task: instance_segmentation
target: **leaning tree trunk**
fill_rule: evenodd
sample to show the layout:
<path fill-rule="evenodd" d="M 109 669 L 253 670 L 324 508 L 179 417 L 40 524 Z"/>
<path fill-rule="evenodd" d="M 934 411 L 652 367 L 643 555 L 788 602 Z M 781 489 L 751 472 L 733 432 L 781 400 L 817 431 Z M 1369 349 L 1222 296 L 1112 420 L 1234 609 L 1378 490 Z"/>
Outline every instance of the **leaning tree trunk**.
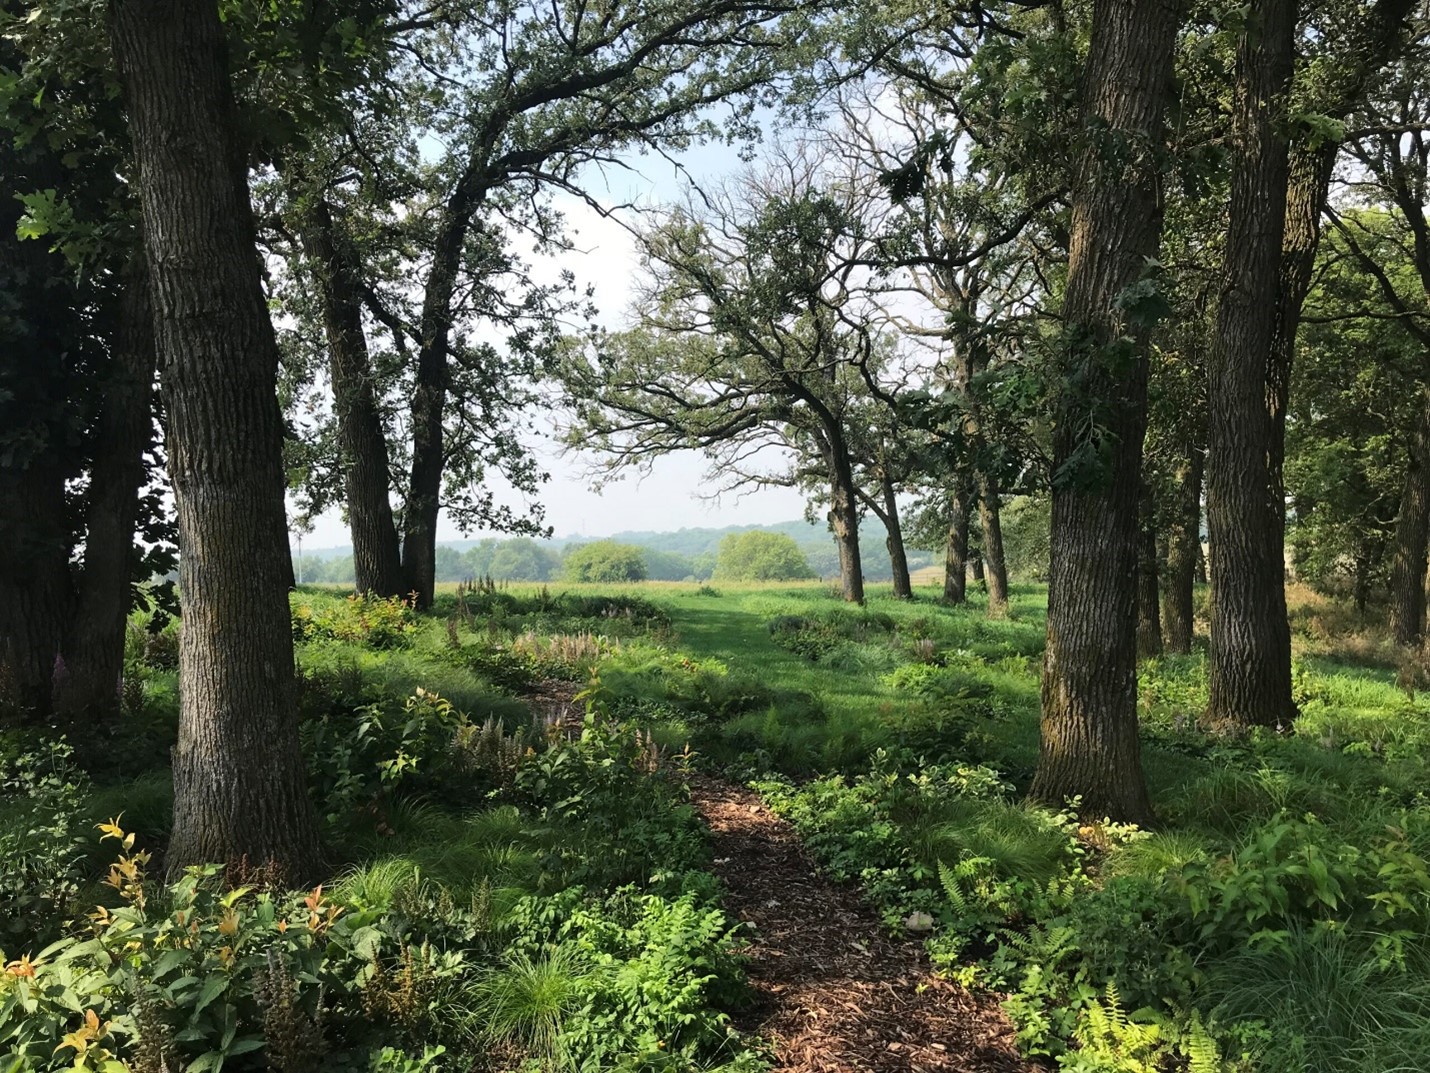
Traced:
<path fill-rule="evenodd" d="M 945 550 L 945 575 L 943 600 L 950 605 L 963 605 L 966 601 L 966 590 L 968 559 L 969 504 L 967 491 L 960 487 L 950 499 L 951 515 Z"/>
<path fill-rule="evenodd" d="M 1164 653 L 1161 627 L 1156 526 L 1153 498 L 1149 492 L 1144 491 L 1141 513 L 1137 563 L 1138 580 L 1137 637 L 1137 654 L 1139 659 L 1159 657 Z"/>
<path fill-rule="evenodd" d="M 1091 44 L 1084 80 L 1083 148 L 1072 196 L 1070 254 L 1063 311 L 1064 335 L 1053 444 L 1053 470 L 1063 476 L 1054 484 L 1048 622 L 1043 676 L 1040 757 L 1030 796 L 1057 806 L 1076 796 L 1082 814 L 1144 824 L 1153 816 L 1141 766 L 1136 707 L 1136 568 L 1141 459 L 1146 420 L 1148 365 L 1145 331 L 1126 321 L 1121 300 L 1158 251 L 1162 216 L 1159 167 L 1164 102 L 1169 84 L 1178 5 L 1170 0 L 1099 0 L 1094 6 Z M 1101 445 L 1086 443 L 1081 429 L 1101 427 Z M 1111 143 L 1136 148 L 1110 152 Z"/>
<path fill-rule="evenodd" d="M 192 863 L 220 862 L 284 882 L 307 876 L 318 863 L 318 828 L 307 790 L 295 716 L 291 622 L 284 580 L 288 551 L 282 484 L 282 422 L 276 392 L 278 352 L 262 291 L 247 180 L 217 6 L 204 0 L 111 0 L 110 33 L 123 82 L 136 161 L 168 425 L 167 449 L 179 527 L 181 611 L 179 735 L 174 752 L 174 827 L 165 862 L 171 876 Z"/>
<path fill-rule="evenodd" d="M 140 500 L 146 474 L 144 455 L 153 438 L 153 383 L 157 364 L 147 266 L 142 251 L 136 253 L 122 283 L 117 322 L 117 337 L 111 350 L 112 369 L 106 387 L 94 443 L 81 579 L 72 627 L 65 648 L 66 676 L 56 693 L 57 706 L 70 715 L 110 716 L 118 712 L 127 616 L 131 605 L 136 552 L 134 540 Z"/>
<path fill-rule="evenodd" d="M 335 224 L 329 205 L 321 199 L 314 207 L 303 233 L 304 247 L 313 261 L 329 350 L 329 362 L 353 550 L 356 592 L 389 597 L 404 595 L 400 542 L 391 505 L 389 454 L 373 384 L 373 371 L 363 322 L 360 296 L 361 268 Z"/>
<path fill-rule="evenodd" d="M 1246 29 L 1239 44 L 1233 107 L 1233 166 L 1224 280 L 1210 367 L 1207 490 L 1212 583 L 1209 724 L 1215 728 L 1288 725 L 1295 715 L 1291 685 L 1289 628 L 1284 593 L 1284 496 L 1279 478 L 1277 421 L 1268 406 L 1268 380 L 1277 325 L 1279 278 L 1287 203 L 1289 148 L 1285 126 L 1286 96 L 1290 85 L 1296 16 L 1294 0 L 1267 0 L 1255 25 Z"/>
<path fill-rule="evenodd" d="M 1394 535 L 1394 549 L 1390 585 L 1392 630 L 1397 644 L 1408 646 L 1418 645 L 1424 633 L 1426 616 L 1427 545 L 1430 541 L 1430 387 L 1422 389 L 1424 401 L 1410 445 L 1407 469 Z"/>
<path fill-rule="evenodd" d="M 978 483 L 980 520 L 982 533 L 982 559 L 985 565 L 988 597 L 988 613 L 990 617 L 1001 618 L 1007 615 L 1009 603 L 1009 588 L 1001 526 L 1001 502 L 996 483 L 989 477 L 981 476 Z"/>
<path fill-rule="evenodd" d="M 894 596 L 899 599 L 911 599 L 913 595 L 912 586 L 894 484 L 886 475 L 882 481 L 883 509 L 881 518 L 886 528 L 886 547 L 890 557 Z"/>
<path fill-rule="evenodd" d="M 1166 651 L 1177 654 L 1190 654 L 1194 630 L 1194 588 L 1200 551 L 1201 497 L 1204 451 L 1194 444 L 1177 470 L 1173 517 L 1168 529 L 1165 600 L 1163 619 Z"/>

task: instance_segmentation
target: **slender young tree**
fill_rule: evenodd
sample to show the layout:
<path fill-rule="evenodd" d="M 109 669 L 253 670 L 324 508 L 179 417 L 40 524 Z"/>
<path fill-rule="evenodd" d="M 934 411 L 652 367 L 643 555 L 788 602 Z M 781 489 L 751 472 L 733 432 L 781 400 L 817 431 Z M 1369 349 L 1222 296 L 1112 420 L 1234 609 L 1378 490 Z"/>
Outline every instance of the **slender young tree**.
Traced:
<path fill-rule="evenodd" d="M 113 0 L 109 9 L 110 34 L 123 81 L 138 176 L 157 342 L 169 421 L 167 447 L 179 522 L 182 630 L 180 650 L 180 726 L 174 757 L 174 826 L 165 862 L 171 874 L 190 864 L 211 861 L 258 869 L 288 881 L 306 875 L 318 862 L 317 824 L 306 786 L 295 717 L 292 638 L 285 584 L 288 556 L 281 453 L 282 427 L 276 391 L 278 352 L 260 281 L 244 148 L 239 137 L 224 38 L 216 4 L 202 0 Z"/>
<path fill-rule="evenodd" d="M 1094 5 L 1090 51 L 1084 75 L 1081 157 L 1074 183 L 1063 331 L 1056 358 L 1053 509 L 1048 624 L 1043 676 L 1040 758 L 1030 796 L 1056 805 L 1076 796 L 1084 813 L 1140 823 L 1150 820 L 1152 811 L 1141 766 L 1136 710 L 1136 566 L 1141 457 L 1147 405 L 1147 316 L 1138 297 L 1147 295 L 1147 266 L 1158 250 L 1162 213 L 1160 187 L 1164 105 L 1168 94 L 1179 5 L 1169 1 L 1100 0 Z"/>

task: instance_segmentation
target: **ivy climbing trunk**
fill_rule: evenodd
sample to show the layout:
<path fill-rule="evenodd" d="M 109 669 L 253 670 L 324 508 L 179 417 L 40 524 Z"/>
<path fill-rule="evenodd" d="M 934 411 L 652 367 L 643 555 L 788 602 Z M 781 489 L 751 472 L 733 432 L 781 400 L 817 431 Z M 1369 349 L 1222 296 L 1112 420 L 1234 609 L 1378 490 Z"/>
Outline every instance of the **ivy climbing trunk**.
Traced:
<path fill-rule="evenodd" d="M 1085 815 L 1145 824 L 1153 815 L 1141 765 L 1136 709 L 1136 614 L 1138 507 L 1147 403 L 1148 358 L 1145 324 L 1130 322 L 1127 298 L 1158 251 L 1162 219 L 1160 153 L 1178 5 L 1170 0 L 1099 0 L 1094 4 L 1090 50 L 1085 70 L 1081 151 L 1072 193 L 1070 243 L 1053 439 L 1054 471 L 1048 623 L 1043 675 L 1039 764 L 1029 795 L 1057 806 L 1076 796 Z M 1101 446 L 1083 439 L 1087 427 L 1100 428 Z"/>
<path fill-rule="evenodd" d="M 1278 418 L 1268 404 L 1268 384 L 1276 379 L 1272 358 L 1281 290 L 1279 277 L 1286 218 L 1290 156 L 1285 113 L 1292 72 L 1296 9 L 1295 0 L 1270 0 L 1256 8 L 1239 41 L 1233 102 L 1232 150 L 1233 158 L 1228 233 L 1216 329 L 1209 365 L 1209 455 L 1206 478 L 1212 584 L 1209 725 L 1221 729 L 1258 725 L 1289 725 L 1296 712 L 1291 692 L 1290 637 L 1284 594 L 1284 494 L 1280 482 Z"/>
<path fill-rule="evenodd" d="M 1176 654 L 1190 654 L 1194 630 L 1194 590 L 1200 547 L 1202 478 L 1205 453 L 1198 445 L 1192 445 L 1177 469 L 1175 498 L 1171 523 L 1168 528 L 1165 597 L 1163 609 L 1165 651 Z"/>
<path fill-rule="evenodd" d="M 362 267 L 337 225 L 328 202 L 318 199 L 303 230 L 304 248 L 313 263 L 329 352 L 329 366 L 352 542 L 356 589 L 360 593 L 389 597 L 404 595 L 400 544 L 391 504 L 389 451 L 373 386 L 373 370 L 361 313 Z"/>
<path fill-rule="evenodd" d="M 180 557 L 180 722 L 174 754 L 174 821 L 165 863 L 171 876 L 192 863 L 219 862 L 284 883 L 304 879 L 319 865 L 317 824 L 307 789 L 296 721 L 290 615 L 284 581 L 289 561 L 282 484 L 282 425 L 276 390 L 278 351 L 262 291 L 244 152 L 240 143 L 218 7 L 207 0 L 111 0 L 108 27 L 123 83 L 135 158 L 168 425 L 167 451 L 177 510 Z"/>

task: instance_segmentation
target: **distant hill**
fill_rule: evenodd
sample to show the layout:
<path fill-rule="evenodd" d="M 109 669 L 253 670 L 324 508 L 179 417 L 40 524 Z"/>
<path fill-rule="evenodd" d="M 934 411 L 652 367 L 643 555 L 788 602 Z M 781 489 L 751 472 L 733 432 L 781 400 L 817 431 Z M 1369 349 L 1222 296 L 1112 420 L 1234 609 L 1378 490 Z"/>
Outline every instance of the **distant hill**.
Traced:
<path fill-rule="evenodd" d="M 757 530 L 787 534 L 801 547 L 811 567 L 823 578 L 838 575 L 837 550 L 825 524 L 800 519 L 766 525 L 734 525 L 722 527 L 688 527 L 673 531 L 622 531 L 607 537 L 568 535 L 544 541 L 494 536 L 439 541 L 439 580 L 487 572 L 523 580 L 544 580 L 558 575 L 560 558 L 568 548 L 598 539 L 610 539 L 647 549 L 653 578 L 708 577 L 721 541 L 731 534 Z M 351 581 L 351 545 L 303 549 L 304 573 L 313 580 Z M 867 579 L 875 581 L 891 576 L 881 526 L 867 521 L 861 528 L 861 550 Z M 933 553 L 908 548 L 910 567 L 916 570 L 934 562 Z"/>

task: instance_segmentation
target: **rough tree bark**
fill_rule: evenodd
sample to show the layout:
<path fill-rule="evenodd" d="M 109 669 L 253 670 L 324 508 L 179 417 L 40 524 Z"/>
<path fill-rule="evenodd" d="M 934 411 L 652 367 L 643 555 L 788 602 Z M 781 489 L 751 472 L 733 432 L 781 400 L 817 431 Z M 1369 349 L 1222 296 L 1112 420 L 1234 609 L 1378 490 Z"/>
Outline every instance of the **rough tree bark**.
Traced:
<path fill-rule="evenodd" d="M 1141 457 L 1146 421 L 1148 363 L 1145 334 L 1125 319 L 1118 302 L 1158 250 L 1162 218 L 1158 162 L 1179 5 L 1169 0 L 1100 0 L 1094 5 L 1091 44 L 1084 80 L 1083 147 L 1072 195 L 1070 256 L 1064 305 L 1063 388 L 1055 401 L 1053 506 L 1048 625 L 1043 675 L 1040 757 L 1030 796 L 1056 805 L 1077 796 L 1083 814 L 1145 824 L 1153 816 L 1141 765 L 1136 709 L 1136 566 Z M 1092 452 L 1080 436 L 1090 414 L 1103 431 L 1101 451 Z"/>
<path fill-rule="evenodd" d="M 207 0 L 111 0 L 108 25 L 124 88 L 136 161 L 168 425 L 167 451 L 179 522 L 181 616 L 179 737 L 174 752 L 174 827 L 165 862 L 171 875 L 190 864 L 215 860 L 288 882 L 304 877 L 318 865 L 318 827 L 306 789 L 295 714 L 290 615 L 284 581 L 288 552 L 282 487 L 281 420 L 276 391 L 278 352 L 260 284 L 252 213 L 217 6 Z"/>
<path fill-rule="evenodd" d="M 1161 656 L 1164 650 L 1161 626 L 1155 505 L 1149 490 L 1144 489 L 1140 513 L 1137 566 L 1138 577 L 1137 616 L 1137 653 L 1139 660 Z"/>
<path fill-rule="evenodd" d="M 951 513 L 945 551 L 945 574 L 943 600 L 950 605 L 963 605 L 966 601 L 966 585 L 967 581 L 969 504 L 967 491 L 961 486 L 951 498 L 950 507 Z"/>
<path fill-rule="evenodd" d="M 146 476 L 144 455 L 153 438 L 153 388 L 157 362 L 147 266 L 140 250 L 126 271 L 119 303 L 117 329 L 92 455 L 83 562 L 73 621 L 65 646 L 66 676 L 58 683 L 56 706 L 69 715 L 111 716 L 118 711 L 126 626 L 136 556 L 134 538 L 140 499 Z"/>
<path fill-rule="evenodd" d="M 1290 150 L 1273 335 L 1261 360 L 1264 380 L 1258 390 L 1269 418 L 1258 419 L 1254 429 L 1270 428 L 1257 455 L 1239 461 L 1248 481 L 1266 488 L 1259 513 L 1247 517 L 1247 530 L 1256 533 L 1254 555 L 1243 562 L 1247 549 L 1234 544 L 1219 552 L 1211 521 L 1211 473 L 1216 463 L 1214 443 L 1208 465 L 1208 530 L 1212 551 L 1213 617 L 1212 704 L 1208 714 L 1213 723 L 1275 723 L 1294 714 L 1289 700 L 1289 641 L 1282 643 L 1283 628 L 1269 622 L 1278 615 L 1284 620 L 1284 453 L 1286 412 L 1292 363 L 1303 305 L 1312 283 L 1326 197 L 1339 145 L 1299 140 Z M 1335 62 L 1323 64 L 1323 82 L 1316 87 L 1315 111 L 1342 120 L 1356 106 L 1373 76 L 1403 48 L 1405 23 L 1417 0 L 1380 0 L 1365 11 L 1337 46 Z M 1216 656 L 1217 623 L 1223 623 L 1227 634 L 1223 660 Z M 1217 592 L 1222 587 L 1238 595 L 1223 609 Z M 1273 559 L 1277 565 L 1274 573 L 1267 564 Z"/>
<path fill-rule="evenodd" d="M 1239 41 L 1233 105 L 1233 168 L 1223 281 L 1209 371 L 1209 459 L 1206 473 L 1212 584 L 1209 725 L 1219 729 L 1253 725 L 1288 726 L 1296 714 L 1291 692 L 1290 637 L 1284 594 L 1284 492 L 1268 461 L 1276 455 L 1277 423 L 1267 405 L 1280 288 L 1278 276 L 1285 232 L 1289 162 L 1286 110 L 1292 72 L 1296 0 L 1269 0 L 1256 8 Z"/>
<path fill-rule="evenodd" d="M 1190 654 L 1194 631 L 1194 588 L 1200 551 L 1201 495 L 1205 453 L 1198 445 L 1192 445 L 1176 473 L 1177 488 L 1173 518 L 1168 530 L 1165 599 L 1163 607 L 1164 639 L 1167 652 L 1177 654 Z"/>
<path fill-rule="evenodd" d="M 1426 598 L 1427 546 L 1430 542 L 1430 384 L 1422 388 L 1422 408 L 1409 446 L 1407 470 L 1394 533 L 1394 548 L 1390 583 L 1392 631 L 1397 644 L 1408 646 L 1418 645 L 1424 635 L 1426 615 Z"/>
<path fill-rule="evenodd" d="M 371 360 L 363 324 L 361 298 L 362 270 L 337 227 L 327 201 L 317 201 L 303 230 L 303 244 L 315 270 L 329 351 L 329 363 L 353 549 L 357 592 L 389 597 L 404 595 L 400 545 L 391 505 L 389 451 L 373 386 Z"/>
<path fill-rule="evenodd" d="M 1007 616 L 1009 603 L 1009 588 L 1001 526 L 1001 501 L 996 482 L 986 475 L 981 475 L 978 482 L 979 509 L 982 537 L 982 560 L 985 566 L 988 600 L 987 610 L 990 617 L 1001 618 Z"/>
<path fill-rule="evenodd" d="M 864 584 L 860 554 L 858 522 L 858 504 L 852 467 L 847 451 L 843 449 L 842 440 L 836 440 L 829 448 L 828 460 L 831 477 L 831 497 L 828 517 L 838 550 L 842 593 L 846 601 L 862 605 L 865 601 Z"/>
<path fill-rule="evenodd" d="M 76 297 L 69 283 L 74 274 L 44 241 L 19 240 L 15 230 L 24 206 L 16 197 L 0 197 L 0 551 L 0 718 L 42 722 L 51 712 L 53 684 L 72 599 L 68 560 L 73 543 L 72 523 L 65 501 L 65 481 L 76 474 L 65 452 L 70 413 L 66 355 L 73 345 Z M 23 181 L 29 189 L 45 189 L 57 181 L 51 159 L 40 149 L 23 154 L 8 131 L 0 140 L 0 172 L 14 185 Z M 7 66 L 20 63 L 12 47 L 0 37 L 0 57 Z"/>
<path fill-rule="evenodd" d="M 881 517 L 886 529 L 886 547 L 890 557 L 894 596 L 899 599 L 911 599 L 913 595 L 911 580 L 897 502 L 896 491 L 893 480 L 886 473 L 882 480 L 883 509 Z"/>

